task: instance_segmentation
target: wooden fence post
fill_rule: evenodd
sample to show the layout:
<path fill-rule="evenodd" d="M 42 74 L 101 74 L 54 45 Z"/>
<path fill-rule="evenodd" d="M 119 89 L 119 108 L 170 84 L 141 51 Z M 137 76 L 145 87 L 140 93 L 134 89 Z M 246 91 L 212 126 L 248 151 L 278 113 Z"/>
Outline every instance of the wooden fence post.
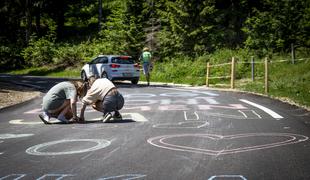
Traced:
<path fill-rule="evenodd" d="M 206 87 L 209 87 L 209 81 L 210 69 L 210 65 L 208 61 L 207 63 L 207 67 L 206 80 Z"/>
<path fill-rule="evenodd" d="M 254 60 L 254 56 L 251 56 L 251 77 L 253 82 L 255 78 L 254 75 L 255 77 L 255 67 Z"/>
<path fill-rule="evenodd" d="M 231 68 L 231 89 L 234 89 L 235 85 L 235 59 L 236 58 L 232 57 Z"/>
<path fill-rule="evenodd" d="M 291 60 L 292 64 L 295 64 L 295 48 L 293 43 L 291 43 Z"/>
<path fill-rule="evenodd" d="M 268 76 L 268 59 L 266 56 L 265 61 L 265 94 L 268 94 L 269 90 L 269 86 L 268 81 L 269 77 Z"/>

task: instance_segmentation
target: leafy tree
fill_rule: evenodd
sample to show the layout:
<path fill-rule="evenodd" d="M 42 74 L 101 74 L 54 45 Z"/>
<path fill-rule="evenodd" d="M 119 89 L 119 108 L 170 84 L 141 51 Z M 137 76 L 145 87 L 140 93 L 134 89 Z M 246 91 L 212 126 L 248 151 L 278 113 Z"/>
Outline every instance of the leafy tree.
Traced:
<path fill-rule="evenodd" d="M 163 51 L 163 55 L 166 56 L 173 54 L 189 54 L 187 55 L 203 54 L 207 50 L 212 47 L 213 42 L 212 34 L 214 27 L 215 12 L 216 12 L 214 0 L 201 0 L 197 1 L 183 0 L 171 1 L 161 1 L 163 9 L 157 9 L 160 16 L 163 27 L 163 30 L 159 34 L 160 47 L 161 47 Z"/>
<path fill-rule="evenodd" d="M 262 6 L 253 8 L 252 15 L 246 20 L 246 25 L 243 29 L 247 36 L 245 43 L 248 47 L 255 49 L 263 49 L 265 52 L 270 51 L 284 51 L 290 48 L 291 43 L 297 44 L 301 46 L 306 46 L 309 38 L 309 17 L 309 1 L 297 0 L 280 0 L 276 1 L 268 0 L 262 0 Z"/>

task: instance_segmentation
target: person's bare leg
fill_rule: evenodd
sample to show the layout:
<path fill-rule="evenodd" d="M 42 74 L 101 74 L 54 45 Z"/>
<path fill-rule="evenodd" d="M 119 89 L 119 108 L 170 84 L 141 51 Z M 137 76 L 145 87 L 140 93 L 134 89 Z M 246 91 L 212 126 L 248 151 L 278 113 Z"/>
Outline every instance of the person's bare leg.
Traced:
<path fill-rule="evenodd" d="M 72 118 L 73 117 L 71 108 L 70 104 L 70 100 L 66 100 L 63 104 L 62 107 L 64 107 L 60 112 L 58 116 L 57 115 L 57 119 L 65 123 L 68 123 L 68 120 Z M 66 115 L 69 117 L 68 119 L 66 116 Z"/>
<path fill-rule="evenodd" d="M 147 85 L 150 85 L 150 74 L 148 72 L 146 75 Z"/>
<path fill-rule="evenodd" d="M 61 106 L 54 110 L 48 110 L 48 114 L 49 113 L 51 117 L 56 118 L 57 118 L 62 111 L 68 106 L 70 106 L 70 100 L 65 100 L 63 104 Z"/>

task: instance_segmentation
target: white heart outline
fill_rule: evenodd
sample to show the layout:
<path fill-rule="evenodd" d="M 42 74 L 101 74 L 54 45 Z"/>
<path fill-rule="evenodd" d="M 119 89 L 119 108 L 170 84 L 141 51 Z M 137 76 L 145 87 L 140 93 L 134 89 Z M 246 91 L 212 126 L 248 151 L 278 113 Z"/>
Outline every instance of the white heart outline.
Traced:
<path fill-rule="evenodd" d="M 292 144 L 294 144 L 306 141 L 310 138 L 309 137 L 297 134 L 285 133 L 249 133 L 247 134 L 225 135 L 227 136 L 212 134 L 185 134 L 167 135 L 159 136 L 148 139 L 147 142 L 154 146 L 166 149 L 177 151 L 191 152 L 196 153 L 200 153 L 215 156 L 229 154 L 233 154 L 243 152 L 252 151 L 271 148 L 287 145 Z M 212 139 L 232 139 L 245 137 L 262 136 L 274 136 L 289 137 L 290 139 L 278 142 L 259 145 L 253 146 L 249 146 L 241 148 L 232 149 L 224 150 L 215 150 L 196 148 L 171 144 L 165 142 L 163 141 L 170 138 L 181 137 L 188 137 L 186 136 L 191 136 L 202 137 Z"/>

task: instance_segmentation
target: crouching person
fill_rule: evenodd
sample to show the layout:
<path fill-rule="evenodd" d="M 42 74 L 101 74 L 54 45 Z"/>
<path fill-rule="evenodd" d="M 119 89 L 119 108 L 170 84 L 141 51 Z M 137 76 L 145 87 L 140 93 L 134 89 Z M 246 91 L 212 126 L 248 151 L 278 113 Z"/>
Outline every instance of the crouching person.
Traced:
<path fill-rule="evenodd" d="M 90 87 L 90 88 L 85 96 L 82 100 L 82 106 L 80 114 L 80 120 L 84 122 L 84 112 L 87 105 L 91 105 L 94 109 L 103 113 L 103 117 L 102 122 L 107 122 L 112 119 L 110 118 L 117 119 L 121 119 L 122 117 L 120 113 L 119 114 L 119 110 L 123 108 L 124 103 L 124 99 L 121 93 L 120 93 L 112 82 L 106 78 L 103 78 L 97 79 L 94 77 L 90 77 L 88 82 Z"/>
<path fill-rule="evenodd" d="M 63 123 L 69 123 L 70 120 L 75 121 L 79 121 L 79 117 L 77 115 L 77 107 L 76 105 L 78 96 L 80 98 L 81 98 L 85 95 L 87 91 L 87 84 L 80 81 L 66 81 L 57 84 L 50 89 L 43 98 L 42 108 L 43 112 L 39 116 L 42 121 L 46 124 L 51 124 L 50 119 L 51 118 L 56 118 Z"/>

